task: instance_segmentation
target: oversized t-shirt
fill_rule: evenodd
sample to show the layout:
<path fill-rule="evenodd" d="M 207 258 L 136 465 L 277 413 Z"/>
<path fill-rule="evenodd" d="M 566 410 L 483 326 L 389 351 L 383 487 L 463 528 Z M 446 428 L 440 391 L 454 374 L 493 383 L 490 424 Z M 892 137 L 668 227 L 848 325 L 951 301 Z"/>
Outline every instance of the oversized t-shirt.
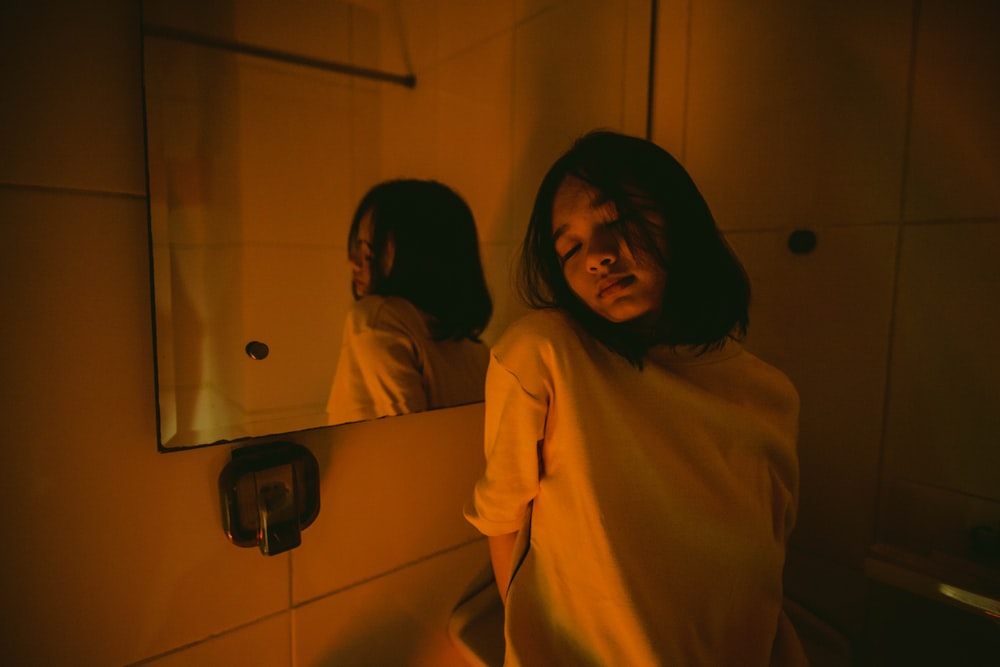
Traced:
<path fill-rule="evenodd" d="M 327 414 L 331 424 L 365 420 L 481 401 L 489 352 L 485 344 L 467 339 L 436 341 L 432 339 L 425 315 L 410 302 L 400 297 L 369 295 L 354 302 L 345 319 L 341 350 L 328 401 Z"/>
<path fill-rule="evenodd" d="M 526 555 L 517 554 L 505 607 L 506 665 L 622 665 L 745 666 L 803 663 L 800 645 L 782 612 L 782 572 L 787 538 L 795 520 L 798 486 L 797 441 L 798 395 L 786 376 L 731 341 L 715 352 L 659 346 L 651 350 L 641 371 L 588 335 L 559 310 L 537 311 L 514 323 L 494 346 L 486 383 L 485 432 L 486 469 L 464 514 L 486 536 L 530 529 Z"/>

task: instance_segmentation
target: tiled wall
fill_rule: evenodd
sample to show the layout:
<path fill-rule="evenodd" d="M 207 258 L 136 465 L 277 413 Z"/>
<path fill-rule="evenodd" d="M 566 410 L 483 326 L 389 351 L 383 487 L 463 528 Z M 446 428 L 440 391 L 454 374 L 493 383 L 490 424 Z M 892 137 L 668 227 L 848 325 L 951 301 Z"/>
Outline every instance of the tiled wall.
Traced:
<path fill-rule="evenodd" d="M 297 434 L 293 439 L 311 448 L 321 463 L 323 509 L 296 551 L 269 558 L 228 544 L 220 527 L 217 476 L 231 455 L 225 445 L 161 455 L 156 450 L 138 3 L 125 0 L 15 2 L 0 8 L 0 86 L 0 221 L 5 237 L 0 265 L 2 317 L 0 450 L 4 457 L 0 498 L 11 511 L 0 585 L 7 609 L 0 645 L 3 661 L 19 665 L 188 665 L 459 664 L 444 631 L 447 614 L 474 573 L 486 563 L 485 543 L 459 515 L 481 463 L 481 405 Z M 529 2 L 508 0 L 485 3 L 397 3 L 409 34 L 412 65 L 422 83 L 406 103 L 428 112 L 405 128 L 389 113 L 381 119 L 387 140 L 414 142 L 395 174 L 441 178 L 465 193 L 483 224 L 491 280 L 507 279 L 506 263 L 541 169 L 577 134 L 594 124 L 641 130 L 631 109 L 644 109 L 644 76 L 636 78 L 635 58 L 645 67 L 646 31 L 628 41 L 629 26 L 642 21 L 645 2 Z M 589 34 L 593 42 L 609 28 L 616 38 L 577 62 L 579 44 L 568 36 Z M 511 305 L 499 290 L 497 327 L 511 316 Z M 601 88 L 601 105 L 589 105 L 588 86 Z M 551 65 L 537 64 L 540 50 Z M 592 77 L 579 72 L 601 66 Z"/>
<path fill-rule="evenodd" d="M 272 4 L 255 0 L 210 3 L 143 1 L 146 110 L 157 315 L 162 330 L 188 333 L 156 339 L 160 376 L 172 374 L 164 389 L 176 387 L 176 436 L 163 435 L 168 447 L 326 425 L 325 408 L 339 348 L 343 316 L 352 298 L 346 252 L 347 230 L 356 201 L 378 176 L 377 128 L 378 86 L 346 74 L 208 46 L 173 30 L 325 62 L 377 68 L 377 57 L 365 57 L 382 39 L 399 40 L 379 23 L 379 12 L 345 2 L 299 3 L 275 12 Z M 271 352 L 268 363 L 254 363 L 242 349 L 249 340 L 265 341 Z"/>
<path fill-rule="evenodd" d="M 157 338 L 161 378 L 174 374 L 161 388 L 161 415 L 176 414 L 175 437 L 163 437 L 169 447 L 326 424 L 325 406 L 340 344 L 343 315 L 351 298 L 345 242 L 355 203 L 376 182 L 393 178 L 429 178 L 449 184 L 469 201 L 481 230 L 483 258 L 496 303 L 495 315 L 484 337 L 490 343 L 518 312 L 509 289 L 509 265 L 540 173 L 575 136 L 597 125 L 644 132 L 646 114 L 650 2 L 643 0 L 552 2 L 332 2 L 288 5 L 277 17 L 265 0 L 242 0 L 238 3 L 144 0 L 148 143 L 158 318 L 167 329 L 190 334 Z M 415 75 L 416 87 L 405 87 L 205 46 L 197 40 L 163 33 L 177 30 L 332 63 L 344 63 L 384 73 Z M 272 349 L 267 363 L 250 362 L 242 348 L 248 340 L 263 340 Z"/>
<path fill-rule="evenodd" d="M 997 446 L 1000 359 L 990 338 L 1000 323 L 1000 273 L 994 258 L 1000 248 L 1000 49 L 994 36 L 1000 25 L 997 3 L 972 0 L 896 0 L 874 3 L 827 3 L 787 0 L 751 4 L 723 0 L 661 1 L 653 137 L 684 159 L 751 276 L 754 288 L 749 346 L 790 374 L 802 395 L 802 507 L 788 566 L 788 592 L 855 638 L 863 621 L 866 590 L 862 564 L 870 544 L 895 537 L 904 523 L 915 543 L 952 549 L 976 523 L 1000 523 L 1000 463 Z M 790 231 L 801 228 L 815 230 L 819 243 L 811 254 L 795 255 L 785 246 Z"/>
<path fill-rule="evenodd" d="M 0 209 L 1 247 L 0 418 L 0 499 L 7 508 L 0 591 L 7 607 L 0 652 L 10 664 L 358 664 L 457 664 L 440 624 L 467 576 L 485 560 L 484 544 L 453 512 L 478 467 L 478 406 L 298 435 L 324 466 L 323 511 L 297 551 L 271 558 L 227 544 L 219 527 L 216 477 L 230 455 L 225 446 L 164 455 L 156 453 L 137 3 L 14 0 L 1 8 Z M 653 136 L 687 162 L 755 281 L 751 346 L 791 374 L 803 394 L 802 508 L 789 575 L 791 593 L 848 632 L 857 627 L 865 598 L 861 559 L 901 506 L 935 509 L 935 526 L 963 513 L 980 520 L 990 511 L 963 499 L 997 499 L 996 420 L 1000 362 L 989 337 L 996 327 L 1000 223 L 997 14 L 995 2 L 933 0 L 827 4 L 780 0 L 755 6 L 718 0 L 661 1 Z M 433 174 L 464 192 L 484 225 L 491 281 L 501 282 L 541 171 L 574 135 L 597 123 L 641 133 L 633 75 L 645 47 L 630 27 L 646 3 L 558 2 L 519 0 L 478 4 L 401 2 L 401 15 L 429 39 L 412 44 L 410 55 L 426 85 L 415 92 L 427 110 L 421 140 L 398 172 L 428 168 L 417 156 L 434 155 Z M 558 62 L 580 58 L 582 72 L 620 79 L 611 94 L 588 94 L 593 78 L 558 76 L 533 64 L 539 52 Z M 809 256 L 785 250 L 787 233 L 800 226 L 817 230 L 819 245 Z M 508 321 L 517 308 L 501 300 L 498 322 Z M 583 50 L 572 35 L 596 33 Z M 488 143 L 474 121 L 490 127 Z"/>

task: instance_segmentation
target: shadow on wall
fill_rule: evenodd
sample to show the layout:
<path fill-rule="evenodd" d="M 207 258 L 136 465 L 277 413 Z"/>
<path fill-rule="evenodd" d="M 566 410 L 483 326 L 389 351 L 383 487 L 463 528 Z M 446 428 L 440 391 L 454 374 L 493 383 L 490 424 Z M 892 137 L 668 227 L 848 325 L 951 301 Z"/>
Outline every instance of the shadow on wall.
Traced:
<path fill-rule="evenodd" d="M 850 667 L 854 664 L 852 656 L 853 651 L 850 643 L 846 637 L 821 619 L 794 601 L 786 597 L 784 604 L 785 611 L 797 633 L 812 667 Z"/>
<path fill-rule="evenodd" d="M 412 667 L 463 667 L 467 665 L 445 631 L 447 614 L 457 601 L 458 589 L 452 580 L 456 569 L 464 577 L 463 568 L 457 567 L 448 553 L 431 559 L 438 562 L 430 567 L 430 572 L 420 563 L 407 567 L 403 571 L 386 575 L 381 582 L 368 582 L 354 591 L 345 591 L 337 595 L 349 598 L 336 604 L 341 613 L 324 614 L 322 620 L 329 628 L 328 646 L 317 655 L 306 660 L 308 664 L 325 666 L 356 665 L 406 665 Z"/>

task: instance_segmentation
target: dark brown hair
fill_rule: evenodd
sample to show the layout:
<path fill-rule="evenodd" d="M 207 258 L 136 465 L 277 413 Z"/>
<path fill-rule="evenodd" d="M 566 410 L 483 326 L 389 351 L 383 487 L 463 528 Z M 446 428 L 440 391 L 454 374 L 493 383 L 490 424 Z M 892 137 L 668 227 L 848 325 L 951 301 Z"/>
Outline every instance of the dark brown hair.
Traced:
<path fill-rule="evenodd" d="M 602 129 L 584 135 L 548 170 L 538 191 L 521 253 L 518 280 L 520 295 L 533 308 L 562 308 L 598 340 L 639 367 L 650 346 L 659 343 L 701 346 L 702 351 L 723 345 L 727 338 L 743 339 L 749 323 L 750 283 L 743 267 L 719 231 L 708 206 L 689 174 L 675 158 L 653 142 Z M 623 222 L 620 230 L 628 245 L 658 262 L 668 274 L 657 337 L 629 322 L 613 323 L 594 313 L 569 287 L 554 246 L 552 224 L 553 204 L 557 191 L 568 175 L 577 177 L 595 189 L 599 197 L 614 203 Z M 662 217 L 666 227 L 657 231 L 642 212 L 651 211 Z M 659 252 L 654 235 L 663 234 L 667 252 Z"/>
<path fill-rule="evenodd" d="M 436 340 L 467 338 L 477 340 L 492 316 L 492 303 L 483 272 L 474 217 L 466 202 L 449 187 L 432 180 L 401 179 L 383 182 L 375 186 L 363 197 L 354 214 L 349 234 L 349 249 L 356 245 L 360 221 L 368 212 L 372 213 L 372 271 L 370 294 L 404 297 L 427 315 L 432 335 Z M 387 274 L 381 273 L 381 261 L 390 238 L 394 248 L 392 264 Z"/>

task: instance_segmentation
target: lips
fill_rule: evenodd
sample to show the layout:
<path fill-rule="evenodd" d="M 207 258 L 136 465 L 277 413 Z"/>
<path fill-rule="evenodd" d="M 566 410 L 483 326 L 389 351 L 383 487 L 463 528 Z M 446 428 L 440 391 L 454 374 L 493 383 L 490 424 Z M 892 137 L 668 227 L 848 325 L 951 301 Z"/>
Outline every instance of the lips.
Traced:
<path fill-rule="evenodd" d="M 607 277 L 598 284 L 598 298 L 604 298 L 613 296 L 631 285 L 636 281 L 636 277 L 631 274 Z"/>

